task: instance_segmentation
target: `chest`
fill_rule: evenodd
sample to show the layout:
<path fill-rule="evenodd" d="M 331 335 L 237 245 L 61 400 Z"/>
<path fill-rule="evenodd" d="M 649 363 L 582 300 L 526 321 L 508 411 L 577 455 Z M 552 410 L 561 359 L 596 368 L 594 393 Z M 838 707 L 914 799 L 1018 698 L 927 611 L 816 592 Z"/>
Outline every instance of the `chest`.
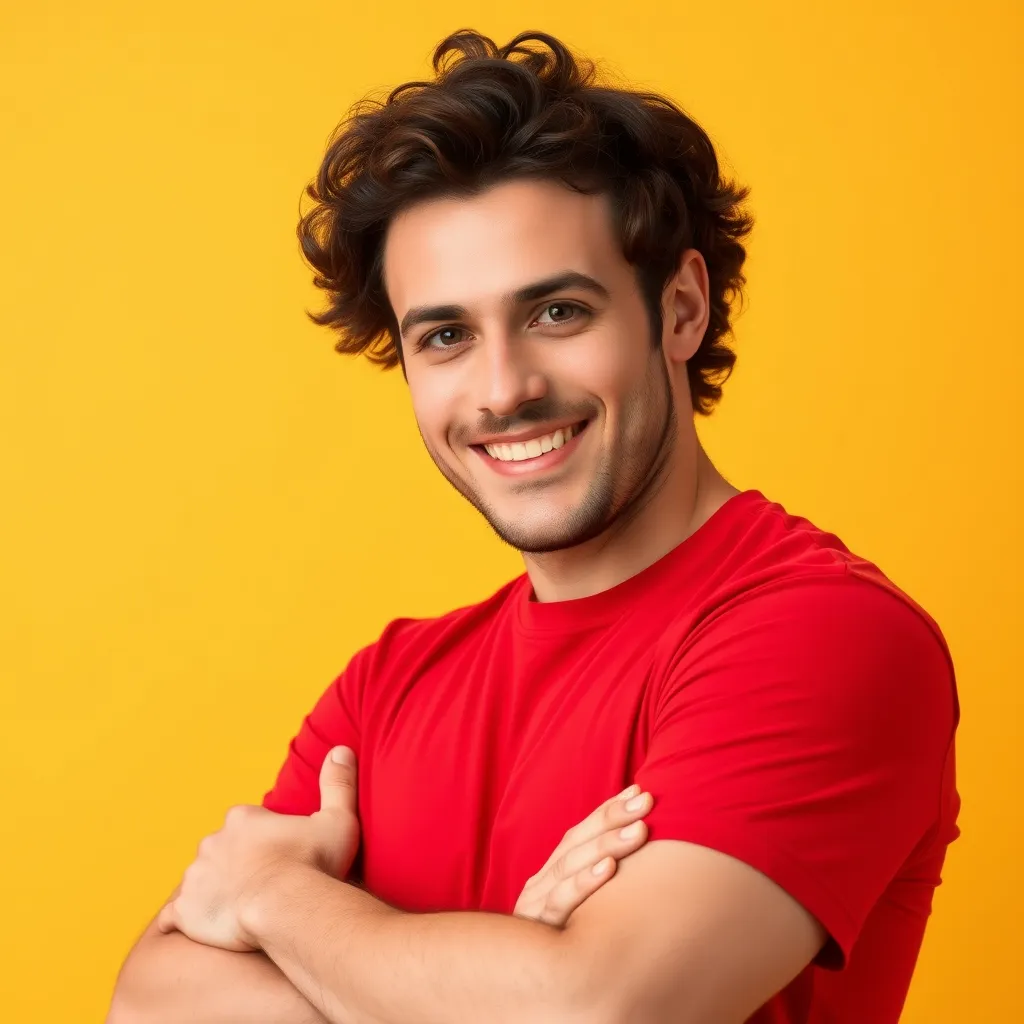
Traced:
<path fill-rule="evenodd" d="M 523 644 L 497 634 L 487 643 L 457 648 L 429 664 L 414 667 L 365 718 L 360 790 L 364 878 L 369 889 L 390 904 L 412 911 L 475 909 L 510 912 L 526 880 L 541 867 L 568 829 L 629 783 L 644 754 L 654 710 L 660 667 L 653 638 L 634 635 L 630 640 L 604 631 L 580 634 L 562 643 Z"/>

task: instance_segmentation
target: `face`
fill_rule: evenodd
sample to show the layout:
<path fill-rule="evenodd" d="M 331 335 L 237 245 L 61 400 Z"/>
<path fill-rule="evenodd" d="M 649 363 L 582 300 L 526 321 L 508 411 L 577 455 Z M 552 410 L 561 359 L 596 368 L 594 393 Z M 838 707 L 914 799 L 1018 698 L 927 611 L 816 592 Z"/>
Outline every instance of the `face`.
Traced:
<path fill-rule="evenodd" d="M 581 195 L 553 182 L 514 180 L 471 198 L 430 200 L 410 207 L 393 220 L 386 240 L 384 266 L 386 289 L 401 330 L 406 374 L 419 431 L 434 462 L 452 485 L 484 515 L 498 536 L 521 551 L 534 554 L 570 548 L 592 539 L 642 510 L 670 462 L 678 423 L 675 395 L 663 346 L 653 344 L 650 320 L 632 267 L 622 258 L 605 197 Z"/>

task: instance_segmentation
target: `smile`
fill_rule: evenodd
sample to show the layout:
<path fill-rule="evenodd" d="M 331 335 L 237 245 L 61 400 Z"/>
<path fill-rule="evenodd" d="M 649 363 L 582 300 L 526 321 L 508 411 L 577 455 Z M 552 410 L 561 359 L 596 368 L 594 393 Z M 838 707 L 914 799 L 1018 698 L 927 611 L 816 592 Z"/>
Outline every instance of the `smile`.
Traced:
<path fill-rule="evenodd" d="M 521 442 L 487 444 L 481 446 L 491 458 L 501 462 L 521 462 L 536 458 L 554 450 L 560 449 L 582 431 L 586 425 L 585 421 L 557 430 L 552 433 Z"/>

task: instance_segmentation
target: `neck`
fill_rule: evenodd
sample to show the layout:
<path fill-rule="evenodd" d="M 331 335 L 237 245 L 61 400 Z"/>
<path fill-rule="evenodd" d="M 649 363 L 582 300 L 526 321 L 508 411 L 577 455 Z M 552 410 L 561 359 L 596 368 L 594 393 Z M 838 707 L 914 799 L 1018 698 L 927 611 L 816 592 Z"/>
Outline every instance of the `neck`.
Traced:
<path fill-rule="evenodd" d="M 656 562 L 697 530 L 728 500 L 740 492 L 723 478 L 703 450 L 691 420 L 683 421 L 673 456 L 666 472 L 651 494 L 633 516 L 622 516 L 603 533 L 589 541 L 572 548 L 540 554 L 523 553 L 524 563 L 538 601 L 547 602 L 570 600 L 589 596 L 610 589 Z"/>

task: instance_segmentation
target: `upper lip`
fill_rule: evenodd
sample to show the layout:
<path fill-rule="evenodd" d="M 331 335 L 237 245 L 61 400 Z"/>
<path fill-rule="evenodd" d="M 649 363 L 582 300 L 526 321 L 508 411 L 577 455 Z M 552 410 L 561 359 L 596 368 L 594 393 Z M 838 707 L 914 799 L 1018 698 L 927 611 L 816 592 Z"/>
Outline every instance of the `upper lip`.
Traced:
<path fill-rule="evenodd" d="M 523 442 L 553 434 L 560 429 L 566 429 L 586 421 L 579 419 L 572 420 L 551 426 L 532 428 L 518 432 L 499 435 L 493 435 L 478 439 L 472 443 L 479 446 L 487 445 L 504 444 Z"/>

